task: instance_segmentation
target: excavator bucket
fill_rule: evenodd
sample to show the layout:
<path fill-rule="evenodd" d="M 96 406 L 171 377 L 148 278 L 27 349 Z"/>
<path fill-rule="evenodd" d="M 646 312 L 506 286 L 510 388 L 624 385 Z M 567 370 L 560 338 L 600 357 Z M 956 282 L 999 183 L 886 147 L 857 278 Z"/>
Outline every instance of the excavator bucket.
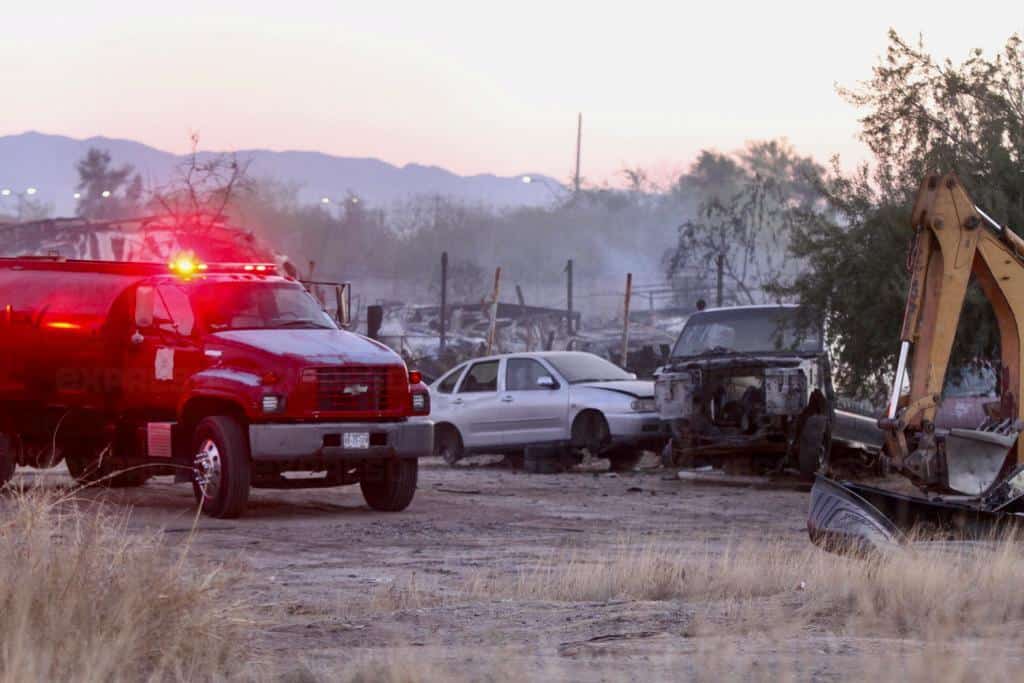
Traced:
<path fill-rule="evenodd" d="M 1007 434 L 991 431 L 960 429 L 952 429 L 946 439 L 945 457 L 947 485 L 949 489 L 972 496 L 980 496 L 990 489 L 996 482 L 1018 437 L 1017 433 Z"/>
<path fill-rule="evenodd" d="M 862 554 L 889 548 L 902 541 L 902 534 L 891 520 L 847 484 L 840 483 L 818 474 L 812 488 L 807 527 L 811 542 L 831 552 Z"/>
<path fill-rule="evenodd" d="M 907 495 L 876 487 L 850 482 L 839 482 L 819 475 L 813 485 L 807 525 L 811 541 L 829 552 L 861 554 L 886 550 L 916 539 L 989 540 L 1007 533 L 1024 529 L 1024 466 L 1018 466 L 1005 478 L 1001 480 L 982 497 L 928 498 Z"/>

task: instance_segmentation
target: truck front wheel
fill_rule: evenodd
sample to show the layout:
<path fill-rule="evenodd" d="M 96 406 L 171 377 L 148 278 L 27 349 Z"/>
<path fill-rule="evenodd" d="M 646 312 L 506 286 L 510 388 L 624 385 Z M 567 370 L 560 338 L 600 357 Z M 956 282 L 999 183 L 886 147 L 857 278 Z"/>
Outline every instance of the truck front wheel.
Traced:
<path fill-rule="evenodd" d="M 805 421 L 801 432 L 798 438 L 798 464 L 800 472 L 806 477 L 813 477 L 816 472 L 827 470 L 831 443 L 831 437 L 828 418 L 824 415 L 815 414 L 808 417 Z"/>
<path fill-rule="evenodd" d="M 365 500 L 370 507 L 376 510 L 397 512 L 405 509 L 411 503 L 416 490 L 418 475 L 418 461 L 414 459 L 400 459 L 366 465 L 360 477 L 360 486 Z"/>
<path fill-rule="evenodd" d="M 193 440 L 193 489 L 197 500 L 205 514 L 217 518 L 232 518 L 240 516 L 245 510 L 249 496 L 251 472 L 249 458 L 249 447 L 242 427 L 236 419 L 226 416 L 213 416 L 202 419 L 196 427 Z"/>

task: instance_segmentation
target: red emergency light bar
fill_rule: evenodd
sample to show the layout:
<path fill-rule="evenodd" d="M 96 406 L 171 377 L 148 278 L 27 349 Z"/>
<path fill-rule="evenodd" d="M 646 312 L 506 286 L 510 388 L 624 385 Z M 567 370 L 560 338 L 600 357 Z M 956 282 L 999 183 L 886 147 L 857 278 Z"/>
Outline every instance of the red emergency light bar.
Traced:
<path fill-rule="evenodd" d="M 185 277 L 189 277 L 211 273 L 230 273 L 264 275 L 280 275 L 278 265 L 270 262 L 236 263 L 203 263 L 176 258 L 167 263 L 160 263 L 136 261 L 110 261 L 71 259 L 56 256 L 26 256 L 22 257 L 0 257 L 0 268 L 8 268 L 20 270 L 56 270 L 76 272 L 100 272 L 130 275 L 155 275 L 172 273 Z"/>

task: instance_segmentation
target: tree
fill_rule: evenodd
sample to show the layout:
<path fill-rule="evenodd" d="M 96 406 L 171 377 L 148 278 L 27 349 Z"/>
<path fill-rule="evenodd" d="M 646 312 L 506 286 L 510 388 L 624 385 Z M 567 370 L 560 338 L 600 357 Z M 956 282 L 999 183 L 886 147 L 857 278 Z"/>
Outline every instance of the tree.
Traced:
<path fill-rule="evenodd" d="M 191 152 L 177 168 L 174 177 L 166 184 L 153 193 L 151 203 L 175 219 L 176 224 L 198 228 L 209 227 L 226 219 L 227 212 L 237 194 L 252 189 L 252 182 L 248 176 L 248 162 L 239 160 L 235 154 L 201 155 L 198 150 L 199 134 L 191 133 Z"/>
<path fill-rule="evenodd" d="M 127 217 L 138 212 L 142 196 L 142 179 L 132 166 L 127 164 L 118 168 L 112 167 L 112 161 L 109 151 L 91 148 L 76 165 L 79 181 L 76 187 L 79 195 L 76 212 L 79 216 L 92 219 L 110 219 Z"/>
<path fill-rule="evenodd" d="M 845 389 L 862 397 L 879 395 L 891 380 L 907 285 L 906 260 L 912 233 L 909 216 L 919 183 L 929 173 L 955 171 L 984 210 L 1007 226 L 1024 226 L 1024 175 L 1020 171 L 1024 154 L 1024 56 L 1018 36 L 1011 37 L 1001 53 L 990 59 L 974 49 L 963 63 L 936 62 L 919 43 L 913 47 L 892 31 L 886 58 L 874 67 L 872 78 L 853 89 L 839 90 L 852 103 L 868 111 L 861 119 L 861 136 L 875 155 L 874 164 L 845 175 L 836 162 L 829 177 L 817 183 L 824 204 L 799 213 L 791 243 L 791 253 L 809 266 L 790 283 L 773 288 L 776 295 L 797 297 L 805 306 L 804 316 L 823 317 L 836 347 L 836 369 Z M 962 318 L 953 363 L 997 355 L 998 335 L 984 298 L 972 287 Z"/>
<path fill-rule="evenodd" d="M 710 289 L 716 288 L 717 269 L 720 262 L 728 300 L 744 304 L 762 303 L 770 299 L 768 288 L 782 281 L 788 282 L 801 266 L 788 249 L 795 210 L 812 206 L 818 198 L 815 183 L 822 171 L 812 159 L 799 157 L 784 140 L 748 144 L 746 149 L 732 157 L 705 151 L 676 185 L 676 193 L 693 193 L 700 197 L 696 215 L 679 225 L 677 245 L 667 259 L 667 274 L 670 280 L 684 271 Z"/>

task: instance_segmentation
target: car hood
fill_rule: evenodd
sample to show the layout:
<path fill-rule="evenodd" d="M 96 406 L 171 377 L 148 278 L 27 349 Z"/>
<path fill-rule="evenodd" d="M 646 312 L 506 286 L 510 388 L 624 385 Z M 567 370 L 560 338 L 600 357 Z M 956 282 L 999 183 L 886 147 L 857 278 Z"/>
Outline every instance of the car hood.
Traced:
<path fill-rule="evenodd" d="M 278 356 L 284 356 L 330 365 L 350 363 L 369 364 L 395 364 L 401 362 L 400 357 L 384 345 L 357 334 L 341 330 L 329 329 L 262 329 L 258 330 L 233 330 L 214 333 L 211 338 L 231 346 L 240 346 Z"/>
<path fill-rule="evenodd" d="M 573 385 L 579 387 L 583 387 L 606 390 L 619 393 L 638 398 L 654 398 L 654 384 L 652 381 L 636 380 L 628 380 L 626 381 L 609 381 L 585 382 Z"/>

